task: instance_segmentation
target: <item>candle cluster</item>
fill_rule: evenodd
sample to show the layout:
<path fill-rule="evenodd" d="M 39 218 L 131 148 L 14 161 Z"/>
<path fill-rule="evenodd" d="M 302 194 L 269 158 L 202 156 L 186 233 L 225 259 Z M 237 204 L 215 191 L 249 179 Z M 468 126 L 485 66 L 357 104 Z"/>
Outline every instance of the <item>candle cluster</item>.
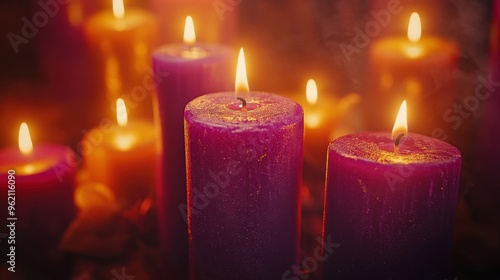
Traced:
<path fill-rule="evenodd" d="M 51 220 L 47 233 L 59 239 L 75 216 L 73 199 L 77 172 L 81 173 L 75 201 L 80 210 L 98 219 L 95 209 L 130 212 L 135 207 L 156 201 L 158 237 L 162 261 L 168 271 L 180 279 L 282 279 L 293 275 L 303 279 L 317 270 L 321 261 L 323 279 L 443 279 L 448 278 L 453 218 L 456 204 L 461 165 L 461 153 L 450 144 L 408 131 L 407 111 L 422 114 L 428 79 L 421 69 L 432 68 L 447 72 L 455 66 L 459 50 L 454 44 L 443 39 L 421 36 L 419 14 L 412 14 L 407 37 L 387 38 L 377 41 L 370 51 L 372 88 L 366 98 L 367 114 L 373 117 L 368 127 L 387 127 L 394 104 L 402 103 L 392 132 L 355 132 L 360 128 L 350 124 L 357 118 L 361 95 L 352 92 L 341 98 L 321 91 L 311 78 L 305 87 L 305 93 L 297 94 L 291 99 L 277 94 L 250 90 L 243 48 L 239 54 L 234 85 L 233 80 L 235 53 L 231 47 L 216 43 L 198 43 L 192 16 L 185 19 L 184 42 L 158 46 L 160 25 L 153 15 L 139 9 L 125 7 L 122 1 L 114 0 L 113 11 L 103 11 L 89 18 L 84 27 L 96 70 L 92 78 L 109 112 L 116 111 L 116 116 L 87 133 L 82 141 L 84 164 L 79 170 L 72 152 L 61 146 L 32 144 L 27 125 L 21 124 L 18 148 L 8 148 L 0 152 L 0 169 L 15 172 L 19 209 L 14 213 L 19 222 L 20 238 L 28 244 L 30 228 Z M 306 259 L 300 263 L 300 233 L 303 192 L 307 174 L 303 174 L 303 163 L 312 167 L 317 184 L 314 191 L 323 196 L 315 206 L 324 210 L 322 238 L 317 244 L 327 244 L 331 247 L 315 250 L 314 266 Z M 154 121 L 138 118 L 152 112 Z M 154 1 L 157 6 L 176 1 Z"/>

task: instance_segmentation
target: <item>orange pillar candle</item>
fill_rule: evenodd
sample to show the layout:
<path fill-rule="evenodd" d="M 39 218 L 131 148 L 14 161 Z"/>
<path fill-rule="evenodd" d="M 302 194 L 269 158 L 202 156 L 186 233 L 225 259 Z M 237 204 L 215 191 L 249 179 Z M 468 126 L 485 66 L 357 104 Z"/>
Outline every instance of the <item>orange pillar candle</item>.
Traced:
<path fill-rule="evenodd" d="M 303 98 L 299 102 L 304 109 L 304 132 L 305 136 L 304 141 L 304 156 L 306 161 L 314 165 L 323 167 L 326 161 L 325 150 L 327 149 L 329 142 L 333 139 L 330 139 L 334 125 L 334 110 L 332 110 L 335 103 L 332 97 L 325 94 L 319 96 L 316 82 L 311 79 L 307 81 L 305 100 Z"/>
<path fill-rule="evenodd" d="M 89 174 L 89 180 L 101 183 L 109 187 L 116 197 L 117 202 L 124 208 L 129 208 L 137 201 L 145 198 L 153 193 L 156 156 L 155 130 L 152 123 L 141 121 L 134 121 L 128 122 L 128 117 L 125 105 L 123 99 L 118 99 L 116 103 L 117 105 L 117 116 L 118 126 L 113 125 L 101 126 L 89 132 L 84 140 L 90 145 L 91 149 L 87 154 L 84 160 Z"/>
<path fill-rule="evenodd" d="M 379 118 L 381 111 L 387 111 L 396 106 L 395 102 L 405 98 L 413 106 L 412 111 L 419 111 L 422 121 L 415 125 L 414 129 L 418 132 L 429 135 L 443 120 L 443 112 L 450 108 L 455 97 L 452 72 L 456 65 L 459 53 L 458 47 L 452 42 L 442 38 L 430 36 L 421 36 L 421 24 L 420 17 L 417 13 L 413 13 L 410 19 L 407 37 L 390 37 L 382 39 L 374 43 L 369 55 L 371 65 L 370 74 L 370 85 L 367 94 L 365 113 L 365 118 L 369 129 L 381 129 L 393 121 L 388 118 Z"/>
<path fill-rule="evenodd" d="M 108 112 L 106 105 L 111 105 L 119 97 L 123 97 L 131 107 L 138 107 L 143 115 L 151 114 L 151 93 L 154 89 L 150 82 L 152 74 L 150 58 L 152 49 L 157 46 L 159 25 L 154 15 L 144 10 L 133 8 L 125 8 L 122 0 L 113 0 L 113 11 L 108 10 L 99 12 L 91 16 L 85 23 L 84 27 L 88 43 L 92 53 L 93 79 L 98 92 L 108 97 L 103 99 L 101 104 L 105 106 L 102 110 Z"/>
<path fill-rule="evenodd" d="M 346 130 L 344 123 L 345 118 L 354 119 L 350 114 L 359 103 L 361 98 L 358 93 L 350 93 L 341 98 L 332 95 L 324 92 L 319 92 L 315 80 L 309 79 L 306 86 L 306 92 L 294 95 L 293 99 L 299 103 L 304 109 L 304 124 L 305 128 L 304 151 L 304 157 L 306 162 L 316 167 L 326 171 L 325 167 L 326 159 L 325 151 L 330 143 L 338 134 L 336 130 L 338 124 L 342 126 L 341 130 Z M 349 130 L 350 133 L 355 132 L 355 126 L 352 124 L 352 130 Z"/>
<path fill-rule="evenodd" d="M 342 98 L 338 98 L 330 94 L 323 92 L 319 92 L 315 80 L 309 79 L 307 83 L 305 93 L 294 95 L 293 99 L 299 103 L 304 109 L 304 170 L 303 179 L 304 187 L 308 188 L 309 192 L 312 196 L 304 200 L 304 206 L 312 206 L 312 208 L 321 209 L 323 206 L 324 180 L 324 175 L 326 171 L 326 151 L 330 142 L 334 139 L 337 134 L 338 129 L 344 130 L 347 129 L 351 133 L 356 131 L 356 127 L 347 124 L 351 129 L 344 127 L 344 122 L 355 119 L 351 112 L 356 107 L 360 100 L 360 96 L 355 93 L 351 93 Z"/>

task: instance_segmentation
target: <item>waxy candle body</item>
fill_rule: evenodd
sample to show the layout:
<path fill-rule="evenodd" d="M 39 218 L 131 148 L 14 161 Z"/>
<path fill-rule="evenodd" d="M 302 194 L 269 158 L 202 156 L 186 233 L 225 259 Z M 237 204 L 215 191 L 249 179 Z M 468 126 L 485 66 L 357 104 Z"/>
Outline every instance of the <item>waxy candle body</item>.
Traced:
<path fill-rule="evenodd" d="M 227 46 L 196 44 L 190 47 L 186 45 L 166 45 L 154 51 L 153 62 L 155 73 L 155 77 L 158 82 L 156 95 L 157 99 L 157 118 L 161 131 L 161 151 L 160 170 L 157 184 L 159 228 L 161 246 L 169 264 L 175 266 L 187 272 L 188 256 L 187 224 L 179 211 L 179 204 L 186 203 L 186 189 L 183 114 L 186 104 L 193 99 L 207 93 L 232 89 L 233 78 L 227 78 L 233 76 L 233 53 Z"/>
<path fill-rule="evenodd" d="M 340 247 L 327 259 L 324 269 L 325 279 L 447 279 L 451 249 L 452 228 L 458 191 L 461 162 L 460 152 L 454 147 L 442 141 L 415 134 L 408 134 L 398 153 L 393 152 L 394 145 L 389 133 L 361 133 L 338 138 L 329 145 L 326 190 L 325 196 L 324 239 L 340 243 Z"/>
<path fill-rule="evenodd" d="M 143 121 L 132 121 L 124 127 L 115 126 L 111 125 L 98 127 L 89 132 L 82 143 L 90 147 L 88 152 L 85 156 L 85 160 L 90 180 L 104 184 L 115 194 L 117 202 L 125 209 L 130 208 L 139 200 L 151 195 L 154 193 L 155 168 L 155 161 L 157 157 L 157 152 L 155 142 L 155 133 L 153 124 Z"/>
<path fill-rule="evenodd" d="M 119 97 L 123 97 L 131 108 L 137 106 L 137 110 L 144 116 L 151 116 L 151 94 L 154 89 L 152 82 L 152 73 L 150 60 L 152 49 L 157 46 L 158 24 L 154 16 L 148 12 L 138 9 L 132 8 L 125 10 L 124 18 L 116 18 L 111 11 L 104 11 L 96 13 L 87 20 L 84 27 L 88 43 L 92 52 L 93 72 L 93 80 L 97 87 L 96 91 L 103 96 L 103 101 L 99 105 L 103 104 L 103 113 L 109 111 L 108 104 L 112 104 Z"/>
<path fill-rule="evenodd" d="M 303 111 L 300 105 L 286 98 L 266 93 L 251 92 L 247 99 L 249 111 L 245 114 L 238 106 L 242 103 L 234 98 L 234 91 L 206 95 L 195 99 L 186 106 L 185 115 L 186 159 L 188 188 L 190 259 L 190 279 L 278 279 L 298 261 L 299 246 L 300 202 L 299 193 L 302 169 Z"/>
<path fill-rule="evenodd" d="M 17 147 L 6 148 L 0 151 L 0 169 L 6 181 L 0 187 L 0 197 L 3 202 L 1 216 L 3 221 L 15 223 L 15 244 L 8 243 L 16 248 L 16 259 L 18 266 L 26 266 L 25 270 L 34 265 L 41 267 L 45 270 L 54 270 L 53 263 L 49 260 L 56 250 L 62 236 L 75 215 L 75 207 L 73 201 L 74 184 L 76 169 L 76 163 L 75 156 L 70 150 L 63 146 L 50 144 L 34 145 L 32 153 L 24 156 Z M 7 185 L 7 178 L 8 174 L 14 175 Z M 5 220 L 6 216 L 16 220 Z M 14 208 L 8 210 L 8 204 Z"/>

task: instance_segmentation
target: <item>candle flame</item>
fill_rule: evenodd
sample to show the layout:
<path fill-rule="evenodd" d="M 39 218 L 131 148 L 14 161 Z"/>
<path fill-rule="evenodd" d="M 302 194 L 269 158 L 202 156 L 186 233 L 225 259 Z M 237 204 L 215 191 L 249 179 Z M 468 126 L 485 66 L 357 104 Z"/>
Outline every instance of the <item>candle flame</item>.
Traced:
<path fill-rule="evenodd" d="M 308 103 L 312 105 L 314 105 L 317 103 L 318 95 L 318 91 L 316 82 L 312 79 L 309 79 L 307 83 L 306 92 L 306 98 Z"/>
<path fill-rule="evenodd" d="M 184 36 L 184 43 L 190 45 L 192 45 L 196 43 L 196 37 L 193 20 L 191 16 L 187 16 L 185 21 Z"/>
<path fill-rule="evenodd" d="M 406 100 L 401 104 L 392 132 L 392 139 L 396 139 L 399 135 L 404 134 L 405 136 L 408 132 L 407 119 L 407 109 Z"/>
<path fill-rule="evenodd" d="M 235 90 L 235 92 L 237 96 L 242 93 L 249 93 L 249 87 L 248 82 L 246 65 L 244 52 L 243 48 L 241 48 L 239 54 L 236 73 Z"/>
<path fill-rule="evenodd" d="M 128 122 L 128 118 L 127 109 L 124 101 L 122 98 L 118 98 L 116 102 L 116 113 L 117 121 L 120 127 L 124 127 L 126 126 Z"/>
<path fill-rule="evenodd" d="M 28 126 L 25 122 L 23 122 L 20 127 L 19 131 L 18 142 L 18 147 L 22 154 L 27 155 L 31 154 L 33 150 L 33 146 Z"/>
<path fill-rule="evenodd" d="M 421 35 L 421 22 L 420 17 L 418 13 L 415 12 L 411 15 L 408 28 L 408 38 L 411 42 L 415 43 L 420 41 Z"/>
<path fill-rule="evenodd" d="M 123 0 L 113 0 L 113 13 L 115 17 L 115 18 L 120 19 L 124 17 L 125 10 L 124 8 L 124 4 Z"/>

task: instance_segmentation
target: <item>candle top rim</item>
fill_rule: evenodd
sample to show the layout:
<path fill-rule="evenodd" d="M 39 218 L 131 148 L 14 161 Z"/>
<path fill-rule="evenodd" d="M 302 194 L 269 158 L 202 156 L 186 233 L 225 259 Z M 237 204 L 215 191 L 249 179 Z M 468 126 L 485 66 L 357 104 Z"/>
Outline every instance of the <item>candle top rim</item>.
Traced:
<path fill-rule="evenodd" d="M 407 49 L 409 48 L 422 47 L 422 54 L 418 56 L 418 58 L 431 57 L 440 57 L 452 55 L 458 55 L 460 52 L 458 45 L 454 42 L 445 38 L 434 36 L 429 36 L 423 37 L 417 42 L 412 42 L 403 36 L 389 36 L 376 41 L 370 51 L 379 57 L 394 58 L 407 57 Z"/>
<path fill-rule="evenodd" d="M 336 139 L 331 142 L 328 148 L 329 152 L 334 152 L 341 156 L 348 158 L 385 165 L 402 164 L 442 164 L 461 160 L 461 155 L 459 150 L 450 144 L 443 141 L 419 134 L 411 133 L 405 136 L 404 142 L 400 147 L 400 152 L 396 153 L 392 151 L 394 141 L 391 137 L 391 132 L 364 132 L 360 133 L 347 135 Z"/>
<path fill-rule="evenodd" d="M 127 7 L 125 11 L 124 17 L 119 19 L 115 18 L 112 10 L 104 10 L 98 11 L 90 16 L 85 24 L 90 31 L 96 33 L 100 30 L 106 30 L 127 31 L 135 29 L 141 27 L 145 23 L 157 24 L 157 20 L 153 13 L 152 13 L 147 10 L 135 7 Z"/>
<path fill-rule="evenodd" d="M 228 46 L 222 44 L 212 43 L 196 43 L 191 46 L 181 43 L 174 44 L 166 44 L 159 47 L 153 50 L 152 55 L 155 60 L 185 61 L 198 61 L 208 59 L 212 59 L 216 57 L 226 57 L 234 52 L 234 50 Z M 203 56 L 196 58 L 187 58 L 180 55 L 180 52 L 187 51 L 191 48 L 198 48 L 206 52 L 207 54 Z"/>
<path fill-rule="evenodd" d="M 241 110 L 230 109 L 228 105 L 240 102 L 236 99 L 234 91 L 207 94 L 196 98 L 187 104 L 184 114 L 185 121 L 190 124 L 195 124 L 210 127 L 229 128 L 235 132 L 259 129 L 263 129 L 269 127 L 277 127 L 289 125 L 299 122 L 303 122 L 303 109 L 296 101 L 282 96 L 271 93 L 257 91 L 253 91 L 243 97 L 249 106 L 257 103 L 258 107 L 245 113 Z"/>
<path fill-rule="evenodd" d="M 377 40 L 376 43 L 391 42 L 392 45 L 395 41 L 403 43 L 414 44 L 433 44 L 431 45 L 442 43 L 456 47 L 458 47 L 458 46 L 455 42 L 450 39 L 446 37 L 444 37 L 433 35 L 422 36 L 419 41 L 415 42 L 411 42 L 407 37 L 406 35 L 402 36 L 394 35 L 392 36 L 387 36 Z"/>
<path fill-rule="evenodd" d="M 114 150 L 118 150 L 124 152 L 134 149 L 138 149 L 150 145 L 156 141 L 156 137 L 155 127 L 153 123 L 146 120 L 139 119 L 135 119 L 128 122 L 125 127 L 121 127 L 115 123 L 115 127 L 111 131 L 99 132 L 104 134 L 103 138 L 96 146 L 103 146 Z M 93 129 L 89 134 L 90 136 L 95 131 L 99 131 L 102 129 L 98 127 Z M 130 143 L 124 146 L 117 145 L 117 142 L 128 142 Z M 94 141 L 85 137 L 84 139 L 89 141 L 92 144 Z"/>
<path fill-rule="evenodd" d="M 11 169 L 15 170 L 17 174 L 24 176 L 31 176 L 39 174 L 43 174 L 52 170 L 54 166 L 61 163 L 72 168 L 72 167 L 67 164 L 66 160 L 71 160 L 68 156 L 74 154 L 65 146 L 54 144 L 35 144 L 32 153 L 26 156 L 22 155 L 18 148 L 13 146 L 0 150 L 0 169 Z M 30 172 L 23 171 L 28 165 L 32 165 Z"/>

